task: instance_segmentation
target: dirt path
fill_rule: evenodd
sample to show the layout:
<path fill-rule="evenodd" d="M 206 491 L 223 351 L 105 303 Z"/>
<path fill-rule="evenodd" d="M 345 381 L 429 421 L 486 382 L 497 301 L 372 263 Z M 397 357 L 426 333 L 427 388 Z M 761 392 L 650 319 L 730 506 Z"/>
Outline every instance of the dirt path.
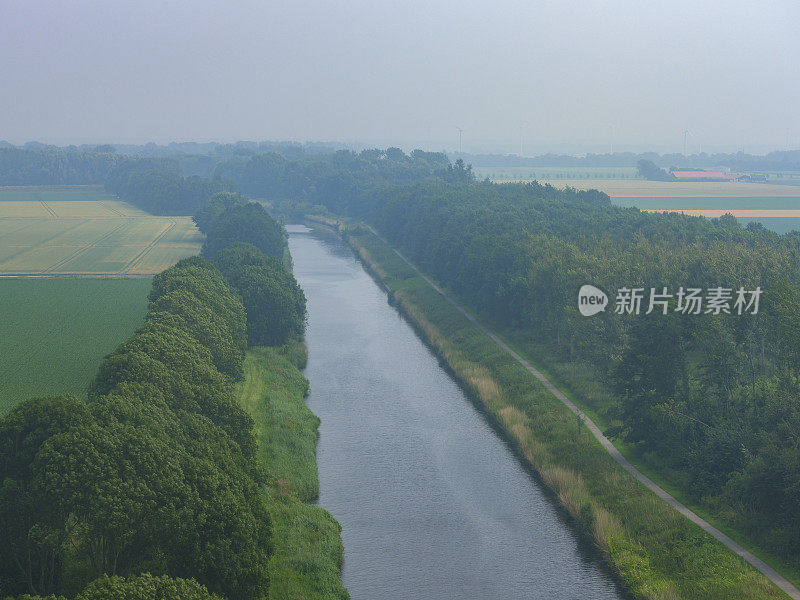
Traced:
<path fill-rule="evenodd" d="M 457 303 L 371 227 L 367 226 L 371 232 L 385 243 L 429 285 L 457 310 L 539 380 L 554 396 L 579 417 L 607 452 L 627 471 L 646 487 L 686 517 L 744 559 L 793 599 L 800 600 L 800 590 L 771 567 L 685 506 L 650 479 L 630 463 L 603 434 L 599 427 L 543 375 L 495 334 L 485 327 Z"/>

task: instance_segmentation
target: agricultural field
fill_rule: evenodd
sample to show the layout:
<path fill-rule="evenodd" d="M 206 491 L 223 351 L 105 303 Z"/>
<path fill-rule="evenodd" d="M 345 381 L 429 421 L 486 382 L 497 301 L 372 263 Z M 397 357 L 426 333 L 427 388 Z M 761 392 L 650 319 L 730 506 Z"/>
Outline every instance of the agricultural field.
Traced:
<path fill-rule="evenodd" d="M 153 275 L 167 268 L 182 258 L 199 253 L 202 237 L 189 217 L 152 216 L 94 187 L 83 188 L 76 186 L 61 188 L 0 188 L 0 276 L 104 276 L 125 277 Z"/>
<path fill-rule="evenodd" d="M 800 187 L 790 185 L 728 182 L 661 182 L 641 180 L 621 180 L 591 181 L 573 180 L 544 180 L 540 181 L 561 188 L 568 186 L 580 189 L 598 189 L 608 194 L 615 205 L 635 207 L 650 211 L 674 211 L 697 216 L 716 217 L 729 212 L 744 225 L 751 222 L 759 222 L 769 229 L 781 233 L 800 229 Z"/>
<path fill-rule="evenodd" d="M 13 406 L 26 398 L 45 395 L 69 393 L 84 398 L 88 385 L 96 373 L 102 358 L 133 333 L 141 324 L 145 314 L 151 282 L 150 278 L 128 279 L 68 279 L 60 278 L 20 279 L 7 278 L 0 281 L 0 415 L 4 415 Z"/>

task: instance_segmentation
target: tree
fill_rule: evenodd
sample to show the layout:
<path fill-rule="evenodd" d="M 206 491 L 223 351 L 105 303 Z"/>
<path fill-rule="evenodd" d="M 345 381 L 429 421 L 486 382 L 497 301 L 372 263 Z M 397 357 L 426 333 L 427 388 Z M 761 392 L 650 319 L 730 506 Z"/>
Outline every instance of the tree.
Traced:
<path fill-rule="evenodd" d="M 88 420 L 89 412 L 85 404 L 70 396 L 34 398 L 17 405 L 0 422 L 0 541 L 0 588 L 11 593 L 49 594 L 55 591 L 60 582 L 63 550 L 73 528 L 68 521 L 69 512 L 58 506 L 39 484 L 37 464 L 42 447 L 52 438 Z"/>
<path fill-rule="evenodd" d="M 640 159 L 637 164 L 637 170 L 639 175 L 645 179 L 655 181 L 672 181 L 675 179 L 672 175 L 649 160 L 645 159 Z"/>
<path fill-rule="evenodd" d="M 204 415 L 222 429 L 238 444 L 245 455 L 251 458 L 256 450 L 252 419 L 238 404 L 233 397 L 231 381 L 220 373 L 213 365 L 210 352 L 188 334 L 180 329 L 166 325 L 148 323 L 104 360 L 96 377 L 89 389 L 90 399 L 96 400 L 101 396 L 119 390 L 119 386 L 137 384 L 144 390 L 150 383 L 158 389 L 171 409 Z"/>
<path fill-rule="evenodd" d="M 156 576 L 146 573 L 125 579 L 121 577 L 102 577 L 92 582 L 77 596 L 75 600 L 224 600 L 221 596 L 211 593 L 202 585 L 191 579 L 172 578 L 167 576 Z"/>
<path fill-rule="evenodd" d="M 214 220 L 209 227 L 202 251 L 203 256 L 213 260 L 217 253 L 234 242 L 243 242 L 250 243 L 269 256 L 279 258 L 283 256 L 286 240 L 286 235 L 283 229 L 275 220 L 271 218 L 262 205 L 255 203 L 250 203 L 242 206 L 238 205 L 227 209 Z"/>
<path fill-rule="evenodd" d="M 236 381 L 243 377 L 242 367 L 244 358 L 244 348 L 235 342 L 233 332 L 226 314 L 215 311 L 206 303 L 200 300 L 191 292 L 180 289 L 175 289 L 161 296 L 151 303 L 146 319 L 148 323 L 165 325 L 187 332 L 210 351 L 213 364 L 221 372 Z"/>
<path fill-rule="evenodd" d="M 200 207 L 194 216 L 193 219 L 198 228 L 201 232 L 206 233 L 213 222 L 223 214 L 227 210 L 234 207 L 248 204 L 248 199 L 240 194 L 231 192 L 221 192 L 212 196 L 206 204 Z"/>
<path fill-rule="evenodd" d="M 266 256 L 252 245 L 239 243 L 228 247 L 217 255 L 218 264 L 223 273 L 240 295 L 247 314 L 248 341 L 252 345 L 279 345 L 284 343 L 292 336 L 301 336 L 305 328 L 306 306 L 305 296 L 293 276 L 279 260 Z"/>

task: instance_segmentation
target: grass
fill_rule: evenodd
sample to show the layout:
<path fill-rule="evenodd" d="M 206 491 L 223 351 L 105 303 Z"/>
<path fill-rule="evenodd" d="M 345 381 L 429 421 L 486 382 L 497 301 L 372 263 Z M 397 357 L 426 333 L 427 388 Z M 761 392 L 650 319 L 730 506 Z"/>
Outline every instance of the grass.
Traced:
<path fill-rule="evenodd" d="M 0 188 L 0 275 L 133 276 L 151 275 L 162 271 L 181 259 L 199 253 L 202 237 L 189 217 L 160 217 L 152 216 L 99 190 L 83 190 L 52 188 L 37 191 Z"/>
<path fill-rule="evenodd" d="M 740 558 L 640 485 L 608 455 L 574 415 L 555 399 L 538 381 L 426 284 L 379 239 L 361 229 L 360 234 L 348 237 L 375 274 L 382 271 L 395 303 L 415 324 L 418 330 L 518 451 L 556 495 L 583 534 L 594 540 L 624 585 L 636 598 L 657 599 L 687 598 L 722 599 L 759 599 L 784 597 L 783 593 Z"/>
<path fill-rule="evenodd" d="M 239 397 L 242 405 L 254 419 L 259 443 L 258 461 L 268 472 L 269 482 L 266 488 L 274 530 L 275 551 L 270 563 L 270 600 L 348 599 L 349 595 L 339 579 L 343 556 L 343 547 L 340 536 L 341 526 L 327 511 L 310 503 L 318 496 L 318 480 L 315 451 L 317 443 L 319 420 L 305 405 L 308 383 L 299 370 L 305 364 L 305 347 L 296 342 L 279 348 L 255 348 L 248 351 L 245 361 L 245 380 L 239 385 Z"/>
<path fill-rule="evenodd" d="M 538 365 L 539 370 L 577 405 L 604 431 L 619 424 L 610 416 L 616 412 L 613 405 L 618 402 L 611 392 L 601 383 L 590 365 L 559 360 L 541 344 L 534 343 L 511 331 L 503 331 L 503 337 L 518 353 L 529 358 Z M 714 526 L 746 548 L 777 570 L 794 584 L 800 588 L 800 568 L 765 548 L 762 543 L 738 529 L 730 519 L 730 512 L 723 511 L 687 494 L 684 490 L 684 484 L 679 473 L 658 464 L 638 447 L 627 444 L 619 438 L 613 440 L 615 447 L 633 464 L 648 477 L 682 503 Z M 495 331 L 499 330 L 497 324 L 493 323 Z"/>
<path fill-rule="evenodd" d="M 131 335 L 144 319 L 151 279 L 108 280 L 30 279 L 1 279 L 0 284 L 0 416 L 4 414 L 17 403 L 30 397 L 69 393 L 82 398 L 103 357 Z"/>

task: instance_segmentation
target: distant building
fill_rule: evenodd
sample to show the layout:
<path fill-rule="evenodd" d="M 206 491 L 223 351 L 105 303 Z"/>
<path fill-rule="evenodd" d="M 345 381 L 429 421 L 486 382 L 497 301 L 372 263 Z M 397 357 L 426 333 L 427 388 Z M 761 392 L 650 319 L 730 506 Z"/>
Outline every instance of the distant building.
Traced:
<path fill-rule="evenodd" d="M 767 175 L 763 173 L 752 173 L 750 174 L 745 174 L 740 176 L 736 181 L 751 182 L 767 182 Z"/>

